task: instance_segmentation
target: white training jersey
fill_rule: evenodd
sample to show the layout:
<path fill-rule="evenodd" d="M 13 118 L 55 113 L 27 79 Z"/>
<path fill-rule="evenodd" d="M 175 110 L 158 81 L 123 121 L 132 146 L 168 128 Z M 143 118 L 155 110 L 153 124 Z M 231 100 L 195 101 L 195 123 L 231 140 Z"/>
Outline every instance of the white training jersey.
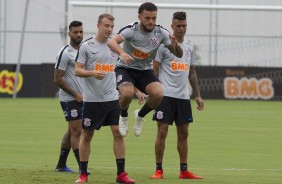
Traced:
<path fill-rule="evenodd" d="M 195 60 L 193 56 L 193 46 L 192 44 L 189 40 L 185 39 L 182 43 L 178 43 L 183 50 L 183 54 L 182 58 L 179 58 L 174 55 L 166 48 L 162 44 L 159 48 L 155 59 L 156 61 L 162 63 L 160 64 L 159 73 L 159 79 L 162 84 L 164 95 L 165 96 L 167 96 L 182 99 L 190 99 L 188 85 L 188 78 L 190 66 L 195 64 Z"/>
<path fill-rule="evenodd" d="M 56 61 L 55 68 L 58 69 L 65 71 L 65 73 L 63 77 L 64 80 L 67 84 L 69 86 L 78 93 L 81 94 L 82 94 L 81 79 L 82 78 L 75 76 L 74 70 L 75 64 L 75 59 L 78 51 L 70 45 L 66 45 L 60 50 L 56 58 Z M 65 102 L 75 100 L 75 98 L 70 94 L 61 89 L 59 91 L 59 100 L 63 102 Z"/>
<path fill-rule="evenodd" d="M 161 43 L 167 46 L 171 44 L 170 35 L 169 31 L 156 24 L 151 32 L 145 32 L 140 29 L 140 24 L 137 22 L 124 26 L 118 33 L 124 40 L 123 44 L 123 48 L 125 52 L 133 57 L 135 61 L 131 61 L 128 65 L 124 64 L 121 60 L 118 61 L 117 66 L 118 67 L 130 68 L 140 70 L 152 70 L 152 62 L 155 57 L 157 50 Z"/>
<path fill-rule="evenodd" d="M 102 102 L 118 100 L 118 90 L 117 92 L 115 73 L 114 71 L 116 62 L 118 57 L 107 45 L 107 43 L 101 43 L 96 40 L 95 37 L 91 37 L 91 38 L 83 42 L 80 47 L 77 57 L 76 62 L 84 64 L 84 70 L 98 70 L 103 71 L 107 73 L 103 80 L 99 80 L 93 77 L 82 78 L 83 84 L 82 82 L 83 96 L 83 101 L 88 102 Z"/>

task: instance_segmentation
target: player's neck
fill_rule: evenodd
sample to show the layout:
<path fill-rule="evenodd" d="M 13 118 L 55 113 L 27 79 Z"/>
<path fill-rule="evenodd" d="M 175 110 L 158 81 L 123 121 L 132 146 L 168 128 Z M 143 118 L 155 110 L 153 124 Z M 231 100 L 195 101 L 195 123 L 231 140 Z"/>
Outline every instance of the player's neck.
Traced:
<path fill-rule="evenodd" d="M 184 37 L 179 37 L 175 36 L 176 40 L 178 43 L 182 43 L 184 41 Z"/>
<path fill-rule="evenodd" d="M 78 50 L 79 48 L 79 44 L 73 43 L 75 42 L 70 42 L 70 44 L 74 49 Z"/>
<path fill-rule="evenodd" d="M 98 34 L 96 34 L 95 39 L 100 43 L 107 43 L 108 39 L 107 37 L 102 36 Z"/>

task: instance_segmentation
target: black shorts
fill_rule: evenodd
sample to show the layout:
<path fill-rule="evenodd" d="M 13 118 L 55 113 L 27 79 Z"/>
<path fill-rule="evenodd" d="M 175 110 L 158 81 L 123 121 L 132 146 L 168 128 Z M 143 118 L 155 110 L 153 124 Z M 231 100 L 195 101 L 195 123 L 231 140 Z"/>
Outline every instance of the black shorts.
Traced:
<path fill-rule="evenodd" d="M 66 121 L 69 121 L 81 119 L 82 103 L 75 101 L 77 100 L 72 100 L 74 101 L 64 102 L 60 101 L 61 106 L 65 117 Z"/>
<path fill-rule="evenodd" d="M 102 102 L 85 102 L 83 103 L 82 114 L 82 127 L 83 129 L 94 130 L 99 130 L 102 126 L 119 125 L 120 108 L 118 100 L 114 100 L 116 101 Z"/>
<path fill-rule="evenodd" d="M 176 98 L 164 96 L 161 103 L 156 109 L 153 115 L 153 120 L 155 120 L 159 122 L 166 123 L 172 125 L 174 121 L 176 125 L 180 125 L 193 122 L 192 112 L 190 100 Z"/>
<path fill-rule="evenodd" d="M 130 69 L 118 67 L 118 68 L 115 69 L 117 85 L 118 87 L 120 83 L 127 82 L 131 82 L 137 88 L 142 92 L 145 93 L 145 89 L 147 85 L 153 82 L 159 82 L 158 78 L 155 75 L 153 70 L 142 70 Z"/>

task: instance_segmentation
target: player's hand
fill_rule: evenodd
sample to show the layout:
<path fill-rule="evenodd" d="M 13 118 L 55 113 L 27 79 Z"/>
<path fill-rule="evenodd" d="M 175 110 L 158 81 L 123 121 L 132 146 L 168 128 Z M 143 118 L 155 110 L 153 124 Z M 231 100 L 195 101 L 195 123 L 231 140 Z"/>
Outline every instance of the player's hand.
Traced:
<path fill-rule="evenodd" d="M 77 102 L 83 103 L 81 102 L 83 102 L 83 98 L 81 94 L 76 94 L 75 98 Z"/>
<path fill-rule="evenodd" d="M 171 42 L 171 44 L 174 48 L 177 44 L 177 42 L 175 36 L 171 35 L 169 35 Z"/>
<path fill-rule="evenodd" d="M 197 109 L 201 111 L 202 110 L 204 109 L 204 103 L 202 98 L 200 97 L 196 97 L 196 101 L 198 106 L 197 105 Z"/>
<path fill-rule="evenodd" d="M 135 92 L 135 94 L 138 99 L 138 104 L 142 105 L 145 101 L 145 99 L 149 96 L 145 94 L 138 90 L 138 91 Z"/>
<path fill-rule="evenodd" d="M 99 80 L 103 80 L 106 74 L 106 72 L 98 71 L 99 70 L 94 70 L 94 78 L 95 78 Z"/>
<path fill-rule="evenodd" d="M 121 53 L 120 56 L 119 56 L 122 62 L 127 65 L 132 61 L 135 59 L 128 54 L 124 52 L 125 53 Z"/>

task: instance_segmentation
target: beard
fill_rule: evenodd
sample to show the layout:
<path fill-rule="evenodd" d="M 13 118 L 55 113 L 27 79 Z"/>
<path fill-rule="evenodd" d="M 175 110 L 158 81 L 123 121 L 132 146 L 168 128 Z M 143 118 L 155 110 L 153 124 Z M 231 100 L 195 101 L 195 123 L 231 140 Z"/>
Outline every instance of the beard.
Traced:
<path fill-rule="evenodd" d="M 141 23 L 141 25 L 144 31 L 149 32 L 150 32 L 154 29 L 154 25 L 151 29 L 148 29 L 145 25 Z"/>

